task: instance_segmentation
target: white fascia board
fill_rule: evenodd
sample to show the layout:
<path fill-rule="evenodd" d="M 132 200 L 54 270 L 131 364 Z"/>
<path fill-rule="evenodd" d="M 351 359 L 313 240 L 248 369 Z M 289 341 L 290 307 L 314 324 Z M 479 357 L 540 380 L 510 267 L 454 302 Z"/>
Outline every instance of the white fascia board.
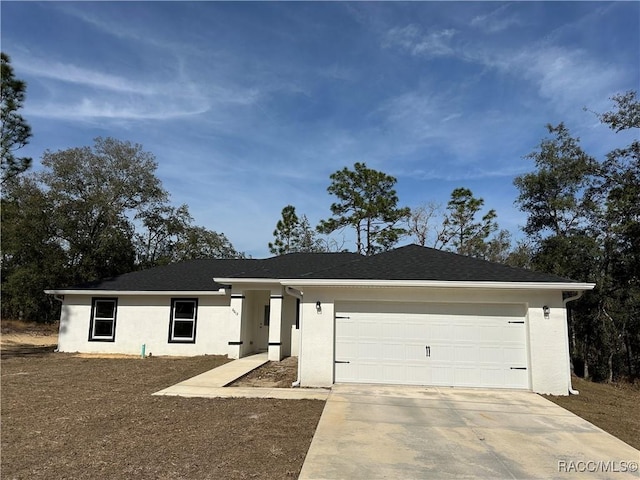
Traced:
<path fill-rule="evenodd" d="M 62 290 L 45 290 L 44 293 L 51 295 L 99 295 L 103 296 L 107 295 L 112 296 L 199 296 L 222 296 L 228 294 L 225 289 L 206 291 L 136 291 L 114 290 L 99 290 L 95 289 L 77 290 L 64 289 Z"/>
<path fill-rule="evenodd" d="M 302 287 L 308 286 L 323 287 L 363 287 L 378 288 L 401 287 L 424 287 L 447 288 L 505 289 L 518 290 L 548 290 L 579 291 L 592 290 L 596 285 L 592 283 L 550 282 L 493 282 L 471 281 L 441 281 L 419 280 L 379 280 L 327 279 L 287 279 L 279 281 L 283 286 Z"/>
<path fill-rule="evenodd" d="M 214 277 L 214 282 L 225 285 L 255 284 L 263 284 L 280 285 L 282 280 L 270 278 L 222 278 Z"/>

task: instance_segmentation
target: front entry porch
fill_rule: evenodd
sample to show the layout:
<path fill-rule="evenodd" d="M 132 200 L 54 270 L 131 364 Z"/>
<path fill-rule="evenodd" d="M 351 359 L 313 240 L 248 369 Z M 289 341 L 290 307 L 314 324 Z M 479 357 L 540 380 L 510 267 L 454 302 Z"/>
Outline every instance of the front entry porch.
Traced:
<path fill-rule="evenodd" d="M 292 329 L 297 329 L 296 320 L 299 308 L 297 298 L 286 294 L 282 287 L 279 285 L 270 289 L 252 289 L 232 290 L 230 302 L 230 311 L 228 353 L 229 358 L 236 359 L 260 352 L 267 352 L 269 361 L 279 361 L 292 354 Z"/>

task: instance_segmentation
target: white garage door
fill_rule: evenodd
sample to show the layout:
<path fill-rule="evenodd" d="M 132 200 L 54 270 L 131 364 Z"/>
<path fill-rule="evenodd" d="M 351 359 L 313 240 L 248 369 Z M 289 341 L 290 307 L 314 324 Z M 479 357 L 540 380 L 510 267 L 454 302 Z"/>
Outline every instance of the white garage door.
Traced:
<path fill-rule="evenodd" d="M 338 303 L 336 310 L 335 382 L 377 383 L 475 387 L 529 388 L 524 305 L 462 304 L 416 304 L 381 302 L 377 303 Z"/>

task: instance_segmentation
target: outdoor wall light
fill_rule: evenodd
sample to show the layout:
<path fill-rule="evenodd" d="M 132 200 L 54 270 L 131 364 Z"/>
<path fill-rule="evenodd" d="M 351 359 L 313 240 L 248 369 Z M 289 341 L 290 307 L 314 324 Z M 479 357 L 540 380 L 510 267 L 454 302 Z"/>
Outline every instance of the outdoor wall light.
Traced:
<path fill-rule="evenodd" d="M 316 307 L 317 313 L 321 313 L 322 309 L 321 302 L 319 301 L 316 302 Z"/>
<path fill-rule="evenodd" d="M 550 315 L 550 308 L 546 305 L 544 306 L 543 307 L 543 311 L 544 317 L 545 319 L 549 319 Z"/>

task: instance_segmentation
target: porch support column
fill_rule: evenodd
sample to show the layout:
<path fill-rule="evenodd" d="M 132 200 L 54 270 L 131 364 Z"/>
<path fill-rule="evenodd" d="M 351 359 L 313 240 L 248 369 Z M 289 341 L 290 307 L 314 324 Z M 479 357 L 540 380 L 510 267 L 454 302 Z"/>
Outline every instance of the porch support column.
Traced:
<path fill-rule="evenodd" d="M 230 301 L 230 305 L 228 339 L 228 357 L 231 359 L 236 359 L 241 358 L 243 351 L 242 325 L 245 320 L 246 313 L 244 311 L 245 297 L 244 292 L 240 291 L 241 292 L 232 292 Z"/>
<path fill-rule="evenodd" d="M 282 292 L 276 293 L 272 290 L 270 298 L 269 331 L 268 358 L 271 361 L 279 361 L 283 359 L 282 350 L 282 311 L 283 297 Z"/>

